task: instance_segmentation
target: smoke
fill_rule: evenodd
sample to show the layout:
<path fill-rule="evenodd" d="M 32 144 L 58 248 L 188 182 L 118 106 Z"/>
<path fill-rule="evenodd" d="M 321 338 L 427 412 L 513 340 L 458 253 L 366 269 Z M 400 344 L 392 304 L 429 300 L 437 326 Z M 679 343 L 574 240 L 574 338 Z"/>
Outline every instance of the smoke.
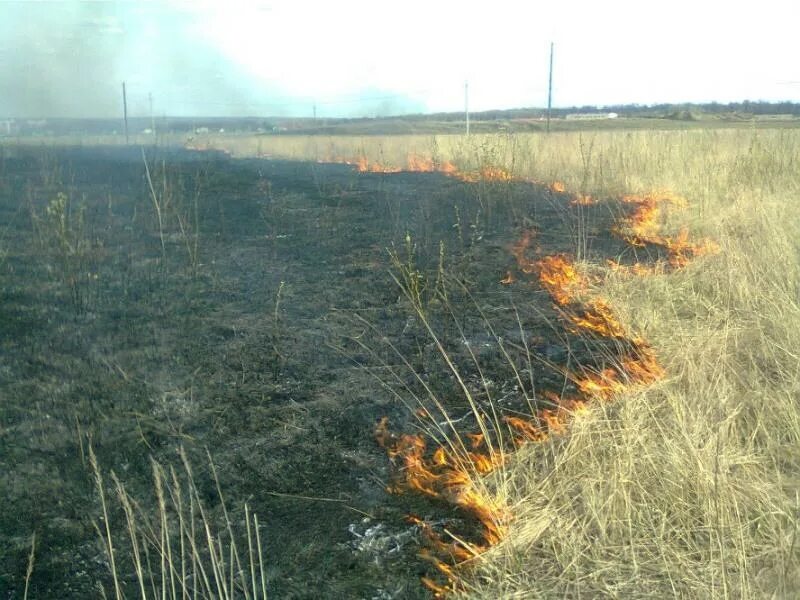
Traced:
<path fill-rule="evenodd" d="M 90 6 L 77 4 L 56 4 L 44 6 L 32 3 L 14 3 L 3 6 L 4 17 L 0 25 L 0 90 L 0 113 L 9 116 L 29 117 L 48 116 L 75 116 L 79 111 L 107 115 L 114 106 L 108 84 L 115 76 L 117 55 L 109 41 L 115 38 L 112 27 L 98 28 L 100 35 L 90 36 L 85 35 L 93 24 L 89 14 Z"/>
<path fill-rule="evenodd" d="M 356 95 L 342 95 L 328 99 L 320 104 L 318 108 L 319 115 L 325 117 L 340 117 L 347 118 L 370 117 L 384 117 L 423 113 L 426 109 L 426 103 L 420 99 L 390 91 L 374 86 L 366 86 Z"/>
<path fill-rule="evenodd" d="M 255 81 L 240 71 L 197 33 L 190 15 L 179 8 L 159 3 L 24 3 L 4 4 L 0 36 L 0 116 L 23 118 L 56 117 L 118 117 L 121 112 L 121 81 L 127 81 L 129 111 L 132 116 L 148 116 L 150 109 L 149 93 L 153 95 L 153 109 L 156 115 L 168 114 L 174 116 L 213 115 L 217 116 L 278 115 L 291 113 L 293 101 L 275 86 Z"/>
<path fill-rule="evenodd" d="M 208 13 L 193 10 L 191 5 L 136 2 L 56 2 L 48 3 L 20 2 L 4 4 L 0 33 L 0 117 L 25 118 L 67 117 L 72 118 L 118 118 L 121 113 L 121 82 L 126 81 L 129 116 L 150 116 L 150 93 L 155 116 L 312 116 L 314 99 L 292 97 L 282 90 L 279 82 L 259 80 L 221 52 L 204 33 L 208 31 Z M 324 99 L 319 103 L 319 114 L 326 116 L 378 116 L 422 111 L 425 105 L 396 94 L 389 96 L 385 90 L 364 87 L 359 97 Z M 262 35 L 270 36 L 270 23 L 266 19 Z M 281 60 L 273 55 L 264 60 Z M 256 38 L 253 51 L 259 52 Z"/>

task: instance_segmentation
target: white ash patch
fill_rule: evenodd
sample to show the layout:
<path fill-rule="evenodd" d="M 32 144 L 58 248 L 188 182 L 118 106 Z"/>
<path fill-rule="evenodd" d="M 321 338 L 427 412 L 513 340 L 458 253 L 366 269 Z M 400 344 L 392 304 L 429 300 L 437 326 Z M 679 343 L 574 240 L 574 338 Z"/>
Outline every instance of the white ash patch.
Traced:
<path fill-rule="evenodd" d="M 348 531 L 354 538 L 345 544 L 355 552 L 368 554 L 378 567 L 385 561 L 400 557 L 405 546 L 410 543 L 418 545 L 418 529 L 415 525 L 399 532 L 391 532 L 385 523 L 375 522 L 370 518 L 366 517 L 357 523 L 351 523 L 348 527 Z"/>

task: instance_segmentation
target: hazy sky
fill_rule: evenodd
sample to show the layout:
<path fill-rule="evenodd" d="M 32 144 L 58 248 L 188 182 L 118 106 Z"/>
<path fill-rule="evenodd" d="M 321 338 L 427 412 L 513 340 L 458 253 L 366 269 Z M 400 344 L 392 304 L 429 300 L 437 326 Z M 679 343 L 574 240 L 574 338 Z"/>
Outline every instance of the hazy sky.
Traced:
<path fill-rule="evenodd" d="M 549 2 L 497 0 L 478 2 L 439 0 L 341 1 L 282 0 L 259 2 L 210 1 L 102 2 L 24 2 L 0 0 L 0 117 L 109 117 L 120 115 L 120 82 L 127 81 L 131 115 L 149 115 L 149 92 L 156 115 L 278 115 L 311 116 L 315 102 L 318 116 L 362 116 L 463 109 L 465 80 L 469 81 L 471 110 L 546 105 L 549 42 L 555 42 L 554 105 L 765 100 L 800 100 L 800 9 L 794 0 L 762 0 L 755 2 L 613 0 L 599 1 L 554 0 Z"/>

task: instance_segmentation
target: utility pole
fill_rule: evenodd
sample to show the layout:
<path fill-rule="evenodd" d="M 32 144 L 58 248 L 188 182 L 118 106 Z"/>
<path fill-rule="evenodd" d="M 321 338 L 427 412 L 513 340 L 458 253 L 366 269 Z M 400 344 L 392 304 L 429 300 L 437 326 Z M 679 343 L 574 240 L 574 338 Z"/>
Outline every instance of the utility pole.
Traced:
<path fill-rule="evenodd" d="M 548 94 L 547 116 L 546 125 L 546 130 L 548 134 L 550 131 L 550 125 L 552 102 L 552 92 L 553 70 L 553 61 L 554 45 L 551 41 L 550 48 L 549 73 Z"/>
<path fill-rule="evenodd" d="M 123 111 L 124 121 L 124 129 L 125 133 L 126 145 L 128 145 L 129 141 L 128 120 L 127 109 L 126 86 L 124 80 L 122 83 Z"/>
<path fill-rule="evenodd" d="M 155 125 L 153 107 L 153 100 L 152 93 L 148 94 L 150 112 L 151 122 L 151 130 L 154 138 L 156 134 L 156 129 Z"/>
<path fill-rule="evenodd" d="M 313 107 L 313 119 L 315 124 L 316 124 L 317 116 L 317 109 L 316 102 L 314 102 Z"/>
<path fill-rule="evenodd" d="M 468 93 L 469 95 L 468 86 L 468 81 L 465 81 L 464 89 L 465 97 L 465 116 L 466 132 L 466 136 L 469 136 L 470 132 L 470 123 L 469 110 Z"/>

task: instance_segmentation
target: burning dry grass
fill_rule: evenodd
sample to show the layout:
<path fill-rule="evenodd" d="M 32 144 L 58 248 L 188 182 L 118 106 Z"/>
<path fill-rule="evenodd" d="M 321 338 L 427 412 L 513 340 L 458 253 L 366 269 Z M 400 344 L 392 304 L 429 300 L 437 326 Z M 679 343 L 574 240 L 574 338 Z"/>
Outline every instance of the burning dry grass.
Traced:
<path fill-rule="evenodd" d="M 591 285 L 590 279 L 578 269 L 569 256 L 558 254 L 535 259 L 528 257 L 536 235 L 528 229 L 511 248 L 520 272 L 538 280 L 539 285 L 546 290 L 574 333 L 616 340 L 629 349 L 610 366 L 599 369 L 579 365 L 577 370 L 562 369 L 564 377 L 575 385 L 579 395 L 566 398 L 548 391 L 543 394 L 552 407 L 541 408 L 527 418 L 506 415 L 499 420 L 495 415 L 494 433 L 490 436 L 483 426 L 481 434 L 472 434 L 473 449 L 486 445 L 485 452 L 474 452 L 466 449 L 461 435 L 456 431 L 438 430 L 445 442 L 430 455 L 424 435 L 395 435 L 388 430 L 388 419 L 383 419 L 375 430 L 376 439 L 387 451 L 399 476 L 391 491 L 398 492 L 412 490 L 457 506 L 482 525 L 481 544 L 471 543 L 446 530 L 449 541 L 417 517 L 413 520 L 422 527 L 429 544 L 437 554 L 425 553 L 447 581 L 447 586 L 427 577 L 422 581 L 438 598 L 458 589 L 464 564 L 502 542 L 510 530 L 511 510 L 480 483 L 481 476 L 496 470 L 502 470 L 515 456 L 504 446 L 500 420 L 508 428 L 513 448 L 517 450 L 529 443 L 546 441 L 551 435 L 565 432 L 574 413 L 587 407 L 590 403 L 608 401 L 640 387 L 652 384 L 666 376 L 652 349 L 643 338 L 631 336 L 616 317 L 609 303 L 598 296 L 584 298 Z M 626 203 L 636 204 L 637 208 L 624 222 L 635 238 L 624 237 L 631 245 L 650 244 L 669 246 L 652 217 L 662 199 L 661 195 L 650 201 L 639 202 L 626 198 Z M 434 340 L 436 336 L 429 326 L 421 305 L 414 302 L 414 295 L 403 289 Z M 437 345 L 455 377 L 461 378 L 438 340 Z M 479 423 L 485 418 L 473 408 L 474 417 Z M 686 266 L 671 260 L 670 265 L 675 267 Z M 430 416 L 427 411 L 422 411 L 422 420 Z M 684 237 L 683 246 L 692 247 L 690 243 Z"/>
<path fill-rule="evenodd" d="M 721 239 L 722 251 L 712 270 L 702 269 L 635 281 L 612 275 L 603 287 L 616 306 L 624 307 L 623 320 L 646 332 L 658 349 L 669 378 L 652 388 L 633 393 L 612 404 L 593 405 L 574 420 L 568 434 L 526 447 L 507 468 L 514 523 L 503 544 L 489 551 L 472 576 L 467 596 L 481 598 L 598 595 L 629 597 L 793 597 L 798 591 L 797 535 L 800 426 L 797 409 L 800 380 L 796 348 L 800 342 L 797 266 L 783 270 L 799 248 L 780 223 L 780 204 L 774 204 L 747 223 L 755 236 L 749 243 L 728 235 Z M 784 258 L 781 265 L 773 263 L 776 253 Z"/>
<path fill-rule="evenodd" d="M 793 196 L 800 190 L 798 136 L 784 132 L 683 132 L 603 135 L 588 142 L 577 136 L 527 142 L 553 148 L 525 177 L 570 180 L 578 204 L 636 189 L 675 189 L 693 199 L 688 209 L 679 196 L 660 195 L 623 196 L 634 210 L 621 219 L 615 233 L 633 245 L 654 244 L 665 249 L 666 264 L 613 266 L 601 281 L 585 281 L 564 256 L 519 263 L 522 273 L 536 273 L 559 305 L 567 306 L 589 286 L 603 295 L 583 312 L 567 313 L 576 325 L 619 337 L 636 330 L 658 351 L 662 366 L 642 369 L 639 364 L 654 364 L 650 347 L 641 348 L 649 359 L 633 361 L 620 370 L 596 373 L 578 385 L 583 393 L 616 398 L 614 404 L 599 403 L 561 412 L 570 416 L 568 429 L 562 416 L 544 415 L 552 429 L 566 434 L 549 438 L 525 419 L 511 424 L 521 437 L 540 442 L 526 445 L 505 462 L 497 499 L 512 517 L 499 544 L 487 550 L 468 572 L 459 573 L 465 597 L 500 598 L 574 595 L 728 597 L 794 596 L 800 588 L 798 553 L 800 434 L 797 400 L 800 395 L 800 245 L 800 221 L 792 213 Z M 693 267 L 689 260 L 718 250 L 713 243 L 685 235 L 686 225 L 705 232 L 719 244 L 719 256 Z M 618 373 L 625 372 L 657 386 L 624 386 Z M 530 238 L 514 249 L 519 261 Z M 577 165 L 566 153 L 571 145 Z M 525 164 L 519 156 L 508 164 Z"/>
<path fill-rule="evenodd" d="M 538 135 L 450 137 L 281 139 L 265 143 L 262 152 L 284 157 L 325 159 L 329 155 L 374 157 L 381 164 L 402 165 L 409 153 L 449 161 L 463 172 L 480 173 L 482 166 L 505 167 L 514 177 L 553 182 L 553 191 L 572 190 L 578 207 L 609 197 L 626 197 L 633 208 L 622 216 L 615 234 L 634 244 L 659 244 L 668 258 L 658 266 L 611 264 L 599 280 L 584 280 L 565 257 L 551 257 L 549 263 L 519 262 L 522 273 L 538 273 L 558 304 L 569 307 L 574 294 L 589 292 L 599 299 L 575 326 L 608 328 L 611 336 L 637 331 L 658 353 L 661 372 L 622 367 L 652 385 L 623 387 L 615 371 L 594 373 L 584 385 L 614 390 L 615 402 L 562 408 L 569 417 L 569 427 L 556 411 L 545 420 L 564 435 L 545 436 L 527 421 L 509 422 L 521 438 L 534 439 L 502 463 L 502 475 L 493 487 L 481 485 L 479 474 L 471 474 L 469 484 L 512 515 L 500 542 L 485 551 L 469 570 L 460 572 L 461 596 L 475 598 L 519 598 L 569 596 L 658 597 L 795 597 L 800 589 L 800 410 L 800 224 L 795 203 L 800 189 L 800 133 L 778 130 L 744 131 L 692 131 Z M 716 241 L 720 252 L 708 260 L 689 262 L 715 249 L 711 243 L 683 234 L 685 226 Z M 660 189 L 675 190 L 681 197 L 671 197 L 627 194 Z M 570 281 L 562 298 L 556 296 L 565 286 L 548 281 L 558 276 Z M 530 239 L 515 249 L 519 261 Z"/>
<path fill-rule="evenodd" d="M 624 162 L 635 163 L 648 153 L 665 167 L 665 178 L 655 183 L 698 194 L 699 205 L 682 216 L 719 242 L 718 256 L 676 271 L 639 268 L 639 273 L 658 276 L 630 278 L 631 270 L 611 271 L 595 285 L 628 329 L 642 332 L 657 351 L 667 377 L 655 386 L 627 391 L 612 404 L 592 404 L 573 418 L 567 434 L 524 447 L 504 468 L 509 480 L 504 492 L 514 519 L 503 542 L 486 553 L 467 577 L 465 597 L 493 598 L 607 595 L 625 597 L 794 597 L 800 588 L 798 530 L 800 502 L 800 419 L 797 400 L 800 394 L 800 220 L 791 211 L 800 183 L 797 173 L 798 138 L 761 133 L 737 150 L 726 143 L 728 135 L 709 132 L 676 152 L 657 153 L 651 145 L 604 148 Z M 653 219 L 660 204 L 651 197 L 637 197 L 635 213 L 618 229 L 619 235 L 665 245 L 670 266 L 679 266 L 714 247 L 679 234 L 662 240 Z M 672 155 L 686 171 L 676 176 L 679 167 L 664 155 Z M 673 214 L 656 216 L 667 227 Z"/>

